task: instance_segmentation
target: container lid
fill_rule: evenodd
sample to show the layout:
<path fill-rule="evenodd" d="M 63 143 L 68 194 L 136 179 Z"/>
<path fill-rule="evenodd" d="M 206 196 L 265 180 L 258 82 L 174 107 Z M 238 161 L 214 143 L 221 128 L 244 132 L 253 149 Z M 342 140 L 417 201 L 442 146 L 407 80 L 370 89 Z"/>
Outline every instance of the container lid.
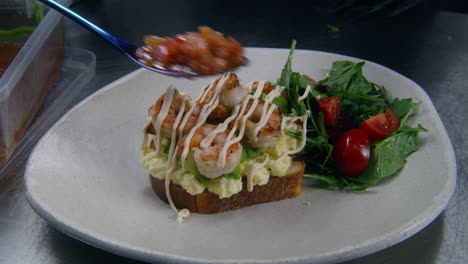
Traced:
<path fill-rule="evenodd" d="M 37 53 L 48 38 L 56 24 L 61 20 L 62 15 L 51 9 L 41 21 L 33 32 L 29 37 L 14 59 L 4 73 L 0 78 L 0 101 L 6 100 L 18 81 L 22 76 L 27 68 L 35 57 Z M 67 6 L 70 4 L 71 0 L 61 0 L 59 2 Z"/>

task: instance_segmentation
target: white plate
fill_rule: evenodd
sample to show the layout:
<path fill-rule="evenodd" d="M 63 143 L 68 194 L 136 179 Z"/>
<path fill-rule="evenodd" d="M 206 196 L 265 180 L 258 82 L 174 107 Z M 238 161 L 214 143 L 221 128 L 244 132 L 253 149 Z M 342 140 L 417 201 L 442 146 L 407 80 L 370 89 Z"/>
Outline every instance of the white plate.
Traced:
<path fill-rule="evenodd" d="M 139 150 L 147 108 L 172 84 L 193 96 L 214 77 L 192 80 L 172 78 L 144 70 L 139 70 L 120 79 L 89 97 L 64 116 L 41 140 L 31 154 L 25 174 L 28 200 L 36 212 L 61 231 L 87 243 L 117 254 L 145 261 L 212 263 L 216 262 L 285 263 L 320 263 L 344 261 L 381 250 L 407 238 L 427 225 L 444 209 L 454 189 L 456 178 L 456 166 L 453 149 L 435 108 L 422 88 L 407 78 L 382 66 L 367 61 L 364 71 L 369 80 L 386 86 L 392 95 L 403 98 L 410 97 L 422 102 L 414 122 L 423 124 L 430 132 L 421 134 L 421 150 L 411 155 L 406 166 L 399 175 L 364 193 L 335 192 L 304 186 L 304 194 L 299 198 L 250 207 L 217 215 L 193 215 L 183 224 L 176 223 L 174 214 L 167 205 L 159 200 L 152 191 L 147 174 L 139 165 Z M 247 50 L 251 65 L 238 72 L 243 83 L 255 80 L 278 80 L 289 50 L 253 48 Z M 323 69 L 328 69 L 335 60 L 358 60 L 354 58 L 321 52 L 296 50 L 293 69 L 319 79 L 324 78 Z"/>

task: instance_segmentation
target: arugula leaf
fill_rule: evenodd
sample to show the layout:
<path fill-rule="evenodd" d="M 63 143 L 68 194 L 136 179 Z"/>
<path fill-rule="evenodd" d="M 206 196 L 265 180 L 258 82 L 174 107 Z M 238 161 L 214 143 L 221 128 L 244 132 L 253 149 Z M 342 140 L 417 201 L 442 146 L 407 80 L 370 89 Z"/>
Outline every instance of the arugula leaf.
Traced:
<path fill-rule="evenodd" d="M 394 99 L 390 105 L 390 108 L 395 112 L 398 117 L 400 121 L 400 127 L 404 126 L 405 125 L 408 118 L 412 117 L 415 113 L 416 109 L 421 103 L 422 102 L 416 103 L 414 103 L 411 98 L 401 99 L 398 98 Z"/>
<path fill-rule="evenodd" d="M 370 187 L 369 185 L 365 184 L 350 182 L 348 182 L 344 177 L 330 175 L 330 176 L 315 174 L 306 174 L 302 175 L 306 178 L 312 179 L 318 181 L 319 183 L 318 187 L 326 188 L 327 189 L 334 190 L 338 188 L 339 190 L 356 191 L 363 191 Z"/>
<path fill-rule="evenodd" d="M 315 87 L 306 75 L 301 74 L 298 72 L 293 72 L 292 67 L 292 61 L 297 41 L 293 40 L 289 54 L 285 65 L 282 71 L 281 76 L 277 81 L 277 85 L 286 87 L 286 98 L 280 97 L 274 99 L 273 103 L 279 107 L 283 114 L 288 115 L 302 116 L 305 115 L 307 109 L 306 104 L 311 96 L 316 97 L 327 97 L 326 93 L 321 93 L 315 89 Z M 311 86 L 310 94 L 306 100 L 299 100 L 299 97 L 304 93 L 307 86 Z"/>
<path fill-rule="evenodd" d="M 299 101 L 299 98 L 302 94 L 300 90 L 301 88 L 301 79 L 302 75 L 300 73 L 294 72 L 291 75 L 290 80 L 289 89 L 287 89 L 287 94 L 289 99 L 291 111 L 294 110 L 297 116 L 301 116 L 305 115 L 306 109 L 305 103 L 303 101 Z"/>
<path fill-rule="evenodd" d="M 306 178 L 308 178 L 322 182 L 327 185 L 324 187 L 331 188 L 335 189 L 338 185 L 338 182 L 336 178 L 334 177 L 327 176 L 316 174 L 309 174 L 305 173 L 302 175 Z"/>
<path fill-rule="evenodd" d="M 262 150 L 258 149 L 254 149 L 249 146 L 246 144 L 242 144 L 241 162 L 251 159 L 253 159 L 261 156 L 265 153 Z"/>
<path fill-rule="evenodd" d="M 356 63 L 349 61 L 337 61 L 333 63 L 333 65 L 328 78 L 319 82 L 319 86 L 330 86 L 332 89 L 332 93 L 339 95 L 344 94 L 342 93 L 351 94 L 366 95 L 374 89 L 373 85 L 363 76 L 362 72 L 362 68 L 365 62 Z"/>
<path fill-rule="evenodd" d="M 195 175 L 195 177 L 205 184 L 208 185 L 212 185 L 215 183 L 215 179 L 206 177 L 201 174 L 200 173 L 197 168 L 193 155 L 193 151 L 189 151 L 187 158 L 185 162 L 185 169 Z"/>
<path fill-rule="evenodd" d="M 280 79 L 277 82 L 278 85 L 288 87 L 290 82 L 290 78 L 292 73 L 292 61 L 296 44 L 296 40 L 293 40 L 292 43 L 288 57 L 287 61 L 282 71 Z"/>
<path fill-rule="evenodd" d="M 413 128 L 405 126 L 383 140 L 375 142 L 374 147 L 372 151 L 367 170 L 358 178 L 349 180 L 370 185 L 375 185 L 383 179 L 394 174 L 406 165 L 406 158 L 412 153 L 419 149 L 419 132 L 427 130 L 419 124 L 417 128 Z"/>
<path fill-rule="evenodd" d="M 374 100 L 384 102 L 386 105 L 390 105 L 390 97 L 386 88 L 383 86 L 373 83 L 374 89 L 367 95 L 375 97 L 374 98 Z"/>
<path fill-rule="evenodd" d="M 284 97 L 280 96 L 273 99 L 272 104 L 276 105 L 281 111 L 283 114 L 287 114 L 290 110 L 288 108 L 288 100 Z"/>

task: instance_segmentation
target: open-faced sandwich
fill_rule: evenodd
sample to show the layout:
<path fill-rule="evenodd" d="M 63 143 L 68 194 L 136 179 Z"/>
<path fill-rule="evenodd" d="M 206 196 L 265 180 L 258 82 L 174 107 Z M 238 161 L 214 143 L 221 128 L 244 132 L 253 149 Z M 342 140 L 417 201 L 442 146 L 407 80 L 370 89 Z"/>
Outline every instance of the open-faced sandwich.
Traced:
<path fill-rule="evenodd" d="M 261 203 L 295 197 L 301 194 L 302 177 L 314 180 L 316 186 L 333 190 L 363 191 L 395 175 L 405 166 L 407 157 L 419 149 L 419 132 L 427 131 L 423 126 L 409 127 L 408 120 L 414 116 L 419 103 L 409 98 L 391 98 L 385 87 L 368 81 L 362 73 L 364 62 L 336 61 L 325 79 L 316 82 L 308 76 L 292 70 L 292 61 L 295 45 L 294 40 L 286 64 L 276 85 L 265 81 L 253 82 L 243 86 L 235 74 L 229 73 L 217 79 L 203 89 L 201 94 L 195 101 L 171 87 L 149 108 L 149 116 L 144 128 L 141 163 L 151 176 L 151 183 L 157 195 L 179 213 L 179 220 L 188 215 L 188 210 L 199 213 L 217 213 Z"/>
<path fill-rule="evenodd" d="M 150 175 L 152 186 L 158 197 L 168 203 L 179 214 L 178 221 L 182 220 L 190 212 L 206 214 L 218 213 L 252 205 L 296 197 L 302 193 L 302 177 L 305 165 L 302 161 L 294 161 L 291 156 L 301 151 L 304 147 L 307 115 L 291 117 L 282 114 L 275 102 L 282 95 L 284 88 L 265 81 L 252 82 L 243 86 L 235 73 L 229 73 L 218 78 L 202 89 L 200 96 L 194 100 L 171 86 L 148 110 L 148 118 L 143 130 L 144 137 L 141 149 L 141 163 Z M 285 130 L 294 131 L 303 137 L 293 137 L 286 134 Z M 307 98 L 308 90 L 299 99 Z"/>

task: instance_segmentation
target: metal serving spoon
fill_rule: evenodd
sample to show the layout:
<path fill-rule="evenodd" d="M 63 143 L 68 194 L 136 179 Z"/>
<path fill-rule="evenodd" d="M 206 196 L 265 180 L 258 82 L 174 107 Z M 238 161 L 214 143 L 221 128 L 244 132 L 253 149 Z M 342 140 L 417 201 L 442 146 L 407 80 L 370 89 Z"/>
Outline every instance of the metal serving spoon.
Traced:
<path fill-rule="evenodd" d="M 197 76 L 198 74 L 194 73 L 182 72 L 159 69 L 145 64 L 140 61 L 136 54 L 138 47 L 123 40 L 113 35 L 92 23 L 71 10 L 57 2 L 52 0 L 38 0 L 41 2 L 55 10 L 59 12 L 63 15 L 71 19 L 85 28 L 91 32 L 96 34 L 101 37 L 113 46 L 123 53 L 134 62 L 140 66 L 153 71 L 164 74 L 174 76 L 180 77 L 184 77 Z"/>

